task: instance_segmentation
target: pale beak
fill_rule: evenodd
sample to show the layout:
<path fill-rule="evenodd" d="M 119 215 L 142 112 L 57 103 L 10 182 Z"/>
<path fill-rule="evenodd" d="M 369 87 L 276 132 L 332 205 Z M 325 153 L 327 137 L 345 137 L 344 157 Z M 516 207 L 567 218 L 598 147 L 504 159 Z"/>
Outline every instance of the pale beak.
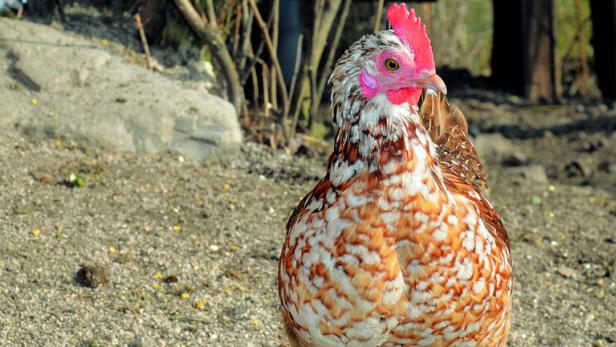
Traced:
<path fill-rule="evenodd" d="M 414 80 L 413 83 L 415 86 L 423 88 L 431 89 L 435 91 L 440 92 L 447 95 L 447 88 L 443 80 L 436 73 L 432 73 L 426 77 Z"/>

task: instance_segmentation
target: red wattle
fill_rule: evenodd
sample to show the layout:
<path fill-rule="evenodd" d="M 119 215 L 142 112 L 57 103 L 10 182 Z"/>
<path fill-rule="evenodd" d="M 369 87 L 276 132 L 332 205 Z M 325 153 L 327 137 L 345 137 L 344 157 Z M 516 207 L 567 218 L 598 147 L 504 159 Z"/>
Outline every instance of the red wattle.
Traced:
<path fill-rule="evenodd" d="M 403 88 L 396 90 L 391 90 L 386 92 L 388 98 L 391 103 L 398 105 L 407 102 L 412 106 L 417 104 L 420 98 L 422 89 L 420 88 L 407 87 L 409 88 Z"/>

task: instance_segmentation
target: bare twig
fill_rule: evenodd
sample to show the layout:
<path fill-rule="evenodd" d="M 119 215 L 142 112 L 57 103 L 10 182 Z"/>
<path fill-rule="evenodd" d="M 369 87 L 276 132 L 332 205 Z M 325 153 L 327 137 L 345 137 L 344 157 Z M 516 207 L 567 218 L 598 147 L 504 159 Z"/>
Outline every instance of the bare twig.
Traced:
<path fill-rule="evenodd" d="M 209 21 L 210 26 L 215 27 L 217 27 L 217 20 L 215 12 L 215 8 L 213 2 L 213 0 L 206 0 L 206 8 L 207 14 Z"/>
<path fill-rule="evenodd" d="M 243 86 L 245 82 L 251 69 L 256 65 L 257 61 L 256 61 L 261 55 L 265 46 L 265 40 L 260 40 L 256 50 L 254 54 L 247 54 L 248 57 L 251 57 L 251 61 L 247 65 L 240 74 L 240 79 Z M 273 20 L 273 12 L 270 12 L 270 16 L 267 23 L 268 27 Z M 252 24 L 254 16 L 253 12 L 249 11 L 251 18 L 250 25 L 252 28 Z M 247 44 L 250 46 L 250 36 L 248 36 Z"/>
<path fill-rule="evenodd" d="M 308 80 L 310 83 L 310 111 L 308 121 L 309 128 L 312 124 L 314 116 L 318 108 L 320 101 L 318 77 L 319 68 L 321 65 L 321 60 L 324 51 L 327 45 L 328 37 L 343 0 L 331 0 L 327 1 L 328 6 L 325 8 L 325 0 L 318 0 L 315 6 L 315 18 L 314 31 L 311 44 L 310 58 L 308 66 Z"/>
<path fill-rule="evenodd" d="M 338 13 L 343 0 L 332 0 L 328 1 L 329 7 L 324 10 L 323 4 L 323 0 L 320 0 L 321 5 L 318 9 L 317 16 L 319 20 L 315 25 L 315 32 L 312 44 L 312 49 L 310 67 L 316 72 L 318 69 L 323 52 L 327 44 L 327 38 Z"/>
<path fill-rule="evenodd" d="M 271 31 L 273 48 L 277 55 L 278 46 L 279 26 L 279 0 L 273 0 L 272 8 L 271 12 L 273 13 L 273 19 Z M 274 109 L 278 109 L 277 98 L 277 74 L 275 70 L 273 70 L 270 77 L 271 79 L 271 95 L 272 105 Z M 286 114 L 284 116 L 286 119 Z"/>
<path fill-rule="evenodd" d="M 298 38 L 294 68 L 293 74 L 291 79 L 289 93 L 290 96 L 294 95 L 295 89 L 300 68 L 302 56 L 302 54 L 303 34 L 300 34 Z M 294 130 L 291 131 L 294 132 Z"/>
<path fill-rule="evenodd" d="M 262 85 L 263 92 L 264 106 L 263 106 L 265 117 L 268 118 L 270 117 L 270 109 L 271 107 L 269 93 L 269 77 L 270 73 L 267 65 L 262 59 L 258 59 L 258 63 L 261 65 L 262 77 L 262 81 L 263 87 Z"/>
<path fill-rule="evenodd" d="M 307 88 L 300 87 L 299 92 L 299 94 L 297 98 L 297 106 L 294 111 L 292 127 L 291 128 L 294 134 L 296 132 L 298 124 L 300 112 L 301 112 L 302 106 L 303 101 L 306 89 Z"/>
<path fill-rule="evenodd" d="M 151 57 L 147 40 L 144 30 L 142 20 L 141 22 L 141 17 L 139 13 L 136 13 L 134 16 L 135 24 L 139 33 L 141 42 L 146 56 L 146 65 L 148 69 L 152 69 L 152 64 Z"/>
<path fill-rule="evenodd" d="M 577 79 L 578 80 L 580 95 L 586 95 L 588 88 L 588 68 L 586 48 L 586 43 L 583 38 L 584 26 L 585 21 L 582 15 L 582 5 L 581 0 L 576 0 L 576 17 L 578 28 L 579 37 L 577 41 L 578 45 L 579 63 L 580 74 Z"/>
<path fill-rule="evenodd" d="M 314 9 L 315 17 L 313 25 L 313 30 L 310 45 L 310 54 L 307 67 L 307 72 L 303 77 L 308 79 L 310 103 L 310 113 L 308 116 L 308 125 L 311 126 L 313 112 L 312 107 L 316 102 L 316 90 L 317 86 L 316 81 L 316 77 L 321 56 L 321 51 L 319 47 L 325 47 L 325 43 L 322 44 L 318 41 L 326 41 L 327 36 L 318 35 L 320 31 L 325 31 L 329 32 L 329 29 L 322 26 L 322 21 L 325 3 L 325 0 L 316 0 Z M 302 82 L 300 93 L 301 96 L 305 93 L 304 89 L 306 85 Z M 298 109 L 302 107 L 301 100 L 298 100 Z M 298 110 L 296 110 L 296 114 L 298 114 Z"/>
<path fill-rule="evenodd" d="M 193 4 L 195 8 L 202 20 L 206 23 L 208 23 L 208 20 L 205 14 L 205 11 L 202 6 L 201 1 L 202 0 L 193 0 Z"/>
<path fill-rule="evenodd" d="M 242 16 L 241 10 L 241 6 L 237 6 L 236 9 L 236 14 L 235 27 L 233 39 L 233 44 L 232 55 L 235 59 L 237 57 L 240 40 L 241 14 Z"/>
<path fill-rule="evenodd" d="M 230 101 L 238 114 L 241 110 L 241 105 L 243 101 L 243 91 L 236 66 L 226 46 L 219 29 L 216 26 L 215 22 L 208 25 L 204 22 L 190 2 L 187 0 L 175 0 L 176 5 L 186 20 L 193 30 L 210 48 L 213 56 L 219 65 L 228 87 Z M 208 5 L 212 1 L 208 0 Z"/>
<path fill-rule="evenodd" d="M 335 33 L 328 55 L 326 59 L 318 86 L 317 93 L 317 106 L 321 99 L 328 81 L 336 55 L 337 48 L 340 41 L 345 24 L 350 10 L 351 0 L 345 0 L 341 14 L 338 22 L 338 26 Z"/>
<path fill-rule="evenodd" d="M 251 70 L 250 75 L 252 78 L 253 95 L 253 99 L 254 107 L 258 109 L 259 107 L 259 93 L 258 78 L 257 73 L 255 68 L 253 67 Z"/>
<path fill-rule="evenodd" d="M 243 86 L 245 79 L 251 71 L 246 69 L 247 56 L 249 56 L 248 52 L 252 49 L 251 37 L 252 31 L 253 15 L 248 6 L 247 0 L 242 0 L 240 5 L 242 14 L 241 19 L 242 33 L 240 37 L 241 38 L 240 51 L 237 53 L 241 56 L 234 56 L 234 58 L 238 64 L 238 71 L 240 71 L 240 79 Z"/>
<path fill-rule="evenodd" d="M 267 24 L 264 22 L 262 17 L 254 0 L 249 0 L 249 3 L 254 13 L 255 18 L 257 22 L 263 33 L 265 44 L 270 54 L 271 59 L 275 69 L 279 85 L 281 91 L 281 95 L 283 103 L 283 117 L 285 117 L 288 112 L 289 105 L 288 98 L 288 93 L 284 81 L 281 68 L 278 60 L 277 55 L 268 31 Z"/>
<path fill-rule="evenodd" d="M 384 0 L 379 0 L 377 6 L 376 18 L 375 19 L 374 32 L 376 32 L 380 30 L 381 22 L 381 18 L 383 14 Z"/>

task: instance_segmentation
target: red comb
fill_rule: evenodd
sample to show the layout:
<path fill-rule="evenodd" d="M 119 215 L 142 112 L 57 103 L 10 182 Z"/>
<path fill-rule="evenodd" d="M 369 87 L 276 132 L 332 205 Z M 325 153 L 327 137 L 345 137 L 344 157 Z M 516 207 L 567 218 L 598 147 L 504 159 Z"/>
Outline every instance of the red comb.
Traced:
<path fill-rule="evenodd" d="M 387 16 L 388 20 L 392 26 L 396 35 L 409 45 L 413 52 L 416 66 L 428 70 L 434 70 L 435 66 L 431 44 L 426 32 L 426 28 L 422 23 L 420 18 L 415 16 L 415 12 L 412 8 L 408 11 L 405 4 L 394 4 L 387 9 Z"/>

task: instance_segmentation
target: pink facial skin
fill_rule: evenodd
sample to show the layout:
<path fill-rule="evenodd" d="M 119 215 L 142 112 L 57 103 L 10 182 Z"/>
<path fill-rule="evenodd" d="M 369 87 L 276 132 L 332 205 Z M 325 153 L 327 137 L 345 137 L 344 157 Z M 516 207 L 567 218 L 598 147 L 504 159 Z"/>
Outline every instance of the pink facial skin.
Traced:
<path fill-rule="evenodd" d="M 407 102 L 411 105 L 417 105 L 423 88 L 413 87 L 413 81 L 422 75 L 422 71 L 417 71 L 415 63 L 411 57 L 404 52 L 390 51 L 383 51 L 375 58 L 377 73 L 375 77 L 364 70 L 359 74 L 359 82 L 364 96 L 369 100 L 380 93 L 385 92 L 389 101 L 395 104 L 400 104 Z M 390 58 L 395 59 L 399 64 L 399 68 L 395 71 L 389 71 L 385 66 L 385 61 Z"/>

